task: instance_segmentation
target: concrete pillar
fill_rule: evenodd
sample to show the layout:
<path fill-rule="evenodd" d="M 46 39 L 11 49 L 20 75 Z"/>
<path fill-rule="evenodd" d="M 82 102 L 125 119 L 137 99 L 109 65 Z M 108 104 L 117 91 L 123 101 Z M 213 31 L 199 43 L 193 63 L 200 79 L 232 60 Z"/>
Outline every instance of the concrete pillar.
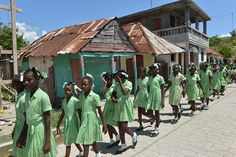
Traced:
<path fill-rule="evenodd" d="M 196 17 L 195 19 L 196 21 L 195 25 L 195 29 L 199 30 L 199 17 Z"/>
<path fill-rule="evenodd" d="M 136 55 L 134 55 L 133 58 L 133 64 L 134 78 L 134 88 L 133 92 L 136 93 L 137 89 L 137 66 L 136 59 Z"/>
<path fill-rule="evenodd" d="M 186 27 L 189 26 L 190 26 L 190 13 L 189 8 L 190 7 L 186 6 L 185 11 L 185 23 Z"/>
<path fill-rule="evenodd" d="M 84 56 L 82 55 L 80 55 L 80 59 L 81 69 L 81 76 L 84 77 L 85 75 L 84 61 Z"/>
<path fill-rule="evenodd" d="M 189 43 L 186 43 L 186 49 L 185 47 L 186 52 L 185 50 L 186 56 L 185 60 L 186 58 L 185 66 L 186 70 L 190 62 L 190 52 Z"/>
<path fill-rule="evenodd" d="M 204 21 L 203 24 L 203 33 L 206 34 L 207 34 L 207 21 Z"/>

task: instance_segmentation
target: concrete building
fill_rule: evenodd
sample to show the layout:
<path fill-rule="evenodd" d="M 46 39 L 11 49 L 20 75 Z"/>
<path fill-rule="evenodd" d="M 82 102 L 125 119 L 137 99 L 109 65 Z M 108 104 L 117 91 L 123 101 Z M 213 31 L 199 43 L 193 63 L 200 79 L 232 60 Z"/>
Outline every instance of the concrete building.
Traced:
<path fill-rule="evenodd" d="M 133 22 L 139 22 L 141 23 L 150 30 L 156 34 L 173 43 L 185 49 L 185 53 L 173 55 L 171 59 L 179 61 L 177 63 L 184 65 L 185 68 L 190 62 L 194 62 L 196 64 L 207 60 L 207 55 L 206 50 L 209 46 L 209 39 L 207 35 L 207 22 L 211 18 L 192 0 L 180 0 L 175 2 L 166 4 L 161 6 L 139 12 L 122 17 L 118 20 L 123 24 L 127 24 Z M 168 62 L 168 59 L 163 58 Z M 202 25 L 202 28 L 199 27 Z"/>

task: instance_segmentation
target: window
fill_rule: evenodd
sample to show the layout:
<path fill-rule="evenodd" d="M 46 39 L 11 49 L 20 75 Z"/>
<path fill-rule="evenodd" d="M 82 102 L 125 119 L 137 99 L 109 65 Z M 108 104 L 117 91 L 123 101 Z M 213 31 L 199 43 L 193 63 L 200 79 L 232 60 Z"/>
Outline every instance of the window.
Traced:
<path fill-rule="evenodd" d="M 176 56 L 175 54 L 171 54 L 171 62 L 175 62 Z"/>
<path fill-rule="evenodd" d="M 171 27 L 175 27 L 175 16 L 171 15 L 170 16 L 170 25 Z"/>
<path fill-rule="evenodd" d="M 201 61 L 204 61 L 204 51 L 201 51 Z"/>

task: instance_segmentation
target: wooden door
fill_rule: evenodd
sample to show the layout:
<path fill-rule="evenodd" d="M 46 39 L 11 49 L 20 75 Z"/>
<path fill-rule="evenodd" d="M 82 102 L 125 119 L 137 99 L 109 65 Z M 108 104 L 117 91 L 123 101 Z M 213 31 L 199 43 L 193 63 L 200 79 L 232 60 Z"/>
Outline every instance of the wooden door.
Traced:
<path fill-rule="evenodd" d="M 161 28 L 161 18 L 157 18 L 156 21 L 156 30 L 160 30 Z"/>
<path fill-rule="evenodd" d="M 52 104 L 56 104 L 56 96 L 55 98 L 56 94 L 56 90 L 55 85 L 54 79 L 55 81 L 54 76 L 54 66 L 51 66 L 49 69 L 48 77 L 46 78 L 45 83 L 46 81 L 46 86 L 47 92 L 51 101 Z M 55 107 L 54 105 L 53 107 Z"/>
<path fill-rule="evenodd" d="M 133 83 L 134 83 L 134 75 L 133 62 L 133 58 L 130 58 L 126 59 L 126 70 L 129 76 L 129 80 Z M 135 68 L 143 67 L 143 56 L 141 55 L 136 55 L 136 65 L 137 67 Z"/>
<path fill-rule="evenodd" d="M 133 62 L 133 58 L 129 58 L 127 59 L 126 60 L 126 72 L 127 72 L 129 76 L 129 80 L 133 83 L 134 83 L 134 77 Z"/>
<path fill-rule="evenodd" d="M 72 74 L 74 82 L 77 86 L 81 87 L 81 82 L 80 84 L 81 80 L 81 71 L 80 60 L 78 59 L 72 59 L 71 62 Z"/>
<path fill-rule="evenodd" d="M 194 64 L 194 52 L 190 52 L 190 62 L 193 62 Z"/>

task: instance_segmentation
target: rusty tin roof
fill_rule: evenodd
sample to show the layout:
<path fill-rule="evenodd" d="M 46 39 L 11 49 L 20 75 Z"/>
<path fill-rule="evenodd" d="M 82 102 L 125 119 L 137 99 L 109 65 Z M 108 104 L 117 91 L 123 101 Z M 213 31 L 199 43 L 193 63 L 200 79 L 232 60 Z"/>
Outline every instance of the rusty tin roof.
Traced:
<path fill-rule="evenodd" d="M 160 55 L 171 54 L 176 53 L 180 53 L 186 51 L 181 48 L 177 46 L 158 36 L 150 31 L 144 26 L 140 23 L 138 22 L 134 22 L 136 23 L 131 23 L 123 25 L 123 27 L 125 31 L 132 40 L 138 50 L 138 52 L 151 54 Z"/>
<path fill-rule="evenodd" d="M 215 57 L 222 57 L 222 55 L 218 52 L 215 50 L 211 48 L 207 48 L 206 51 L 208 55 Z"/>
<path fill-rule="evenodd" d="M 59 54 L 77 53 L 84 50 L 82 49 L 109 23 L 113 20 L 116 20 L 115 16 L 114 18 L 101 19 L 97 20 L 91 21 L 77 25 L 62 28 L 48 33 L 36 40 L 34 42 L 23 49 L 18 53 L 18 58 L 27 58 L 32 56 L 36 57 L 37 56 L 55 56 Z M 134 51 L 133 47 L 128 47 L 127 49 L 127 45 L 124 45 L 125 48 L 119 45 L 118 46 L 114 45 L 115 48 L 113 50 L 111 47 L 107 47 L 107 51 L 106 51 L 106 46 L 102 49 L 99 46 L 96 50 L 96 47 L 91 48 L 94 53 L 97 50 L 100 52 L 101 50 L 105 51 L 105 52 L 114 52 L 119 51 L 119 48 L 123 48 L 121 52 L 134 52 Z"/>

